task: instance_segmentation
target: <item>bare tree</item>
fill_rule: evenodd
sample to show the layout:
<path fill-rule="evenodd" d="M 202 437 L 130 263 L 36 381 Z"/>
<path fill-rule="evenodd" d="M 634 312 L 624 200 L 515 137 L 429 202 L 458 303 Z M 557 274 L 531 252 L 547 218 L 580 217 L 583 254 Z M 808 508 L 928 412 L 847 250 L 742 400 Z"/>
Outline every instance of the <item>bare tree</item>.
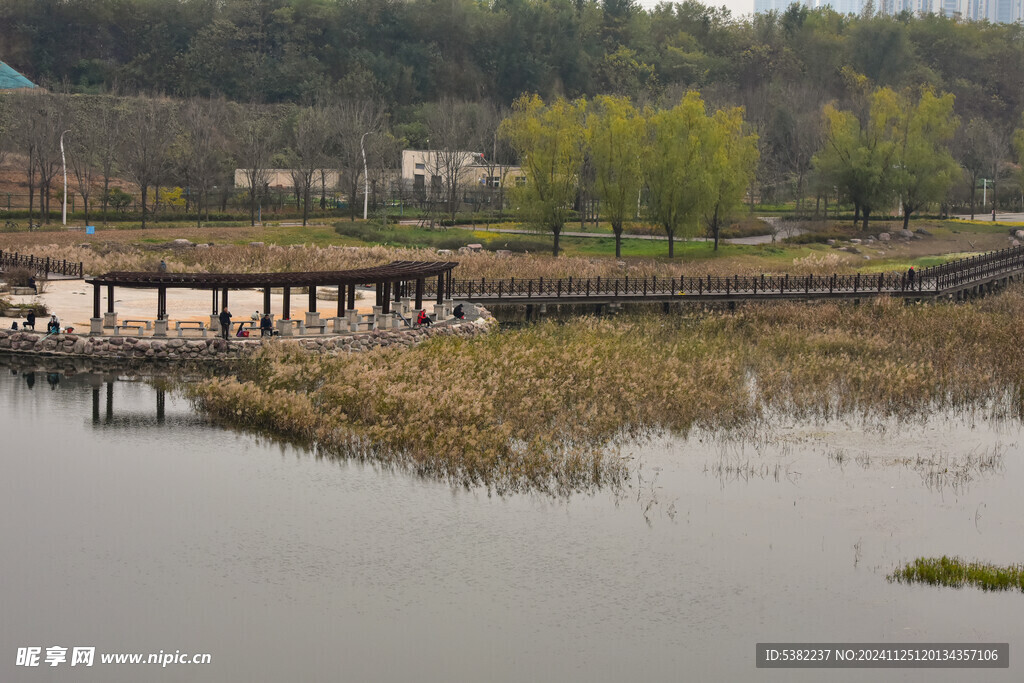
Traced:
<path fill-rule="evenodd" d="M 40 204 L 44 224 L 49 223 L 53 180 L 61 170 L 62 164 L 60 146 L 60 139 L 67 123 L 67 104 L 68 100 L 65 96 L 52 94 L 37 95 L 37 114 L 42 120 L 41 125 L 33 128 L 36 134 L 35 158 L 39 176 Z"/>
<path fill-rule="evenodd" d="M 232 137 L 233 151 L 246 179 L 248 186 L 251 225 L 255 225 L 257 209 L 261 198 L 269 181 L 269 171 L 274 153 L 280 141 L 281 135 L 281 120 L 280 111 L 273 107 L 258 105 L 246 105 L 235 111 Z"/>
<path fill-rule="evenodd" d="M 128 175 L 140 188 L 142 207 L 142 228 L 146 226 L 148 189 L 152 186 L 157 185 L 165 172 L 168 162 L 168 152 L 173 139 L 175 122 L 172 109 L 167 101 L 155 98 L 139 97 L 122 102 L 124 133 L 120 153 L 122 166 Z"/>
<path fill-rule="evenodd" d="M 96 175 L 101 166 L 100 153 L 101 153 L 100 128 L 102 121 L 99 115 L 99 108 L 95 99 L 89 98 L 78 101 L 71 114 L 69 125 L 70 132 L 66 141 L 68 145 L 68 158 L 79 194 L 83 201 L 85 224 L 89 223 L 90 198 L 95 186 Z"/>
<path fill-rule="evenodd" d="M 208 218 L 208 195 L 223 174 L 223 161 L 226 154 L 227 142 L 223 132 L 227 122 L 227 104 L 221 99 L 191 98 L 181 107 L 181 134 L 178 140 L 180 158 L 190 192 L 190 197 L 194 196 L 197 215 L 197 227 L 202 227 L 202 211 L 206 208 Z"/>
<path fill-rule="evenodd" d="M 324 166 L 328 159 L 327 147 L 329 143 L 330 120 L 327 108 L 319 103 L 299 110 L 291 127 L 288 156 L 294 178 L 297 182 L 297 189 L 301 192 L 303 201 L 303 226 L 307 225 L 309 209 L 311 189 L 315 175 Z"/>
<path fill-rule="evenodd" d="M 429 108 L 426 118 L 426 123 L 429 133 L 429 153 L 427 159 L 427 171 L 439 179 L 450 217 L 454 221 L 458 205 L 458 192 L 468 174 L 468 167 L 474 160 L 473 148 L 480 143 L 477 105 L 449 98 L 444 98 Z"/>
<path fill-rule="evenodd" d="M 342 183 L 348 197 L 350 220 L 354 221 L 357 213 L 357 197 L 360 191 L 364 170 L 363 150 L 366 149 L 367 161 L 374 156 L 373 152 L 384 142 L 376 139 L 386 127 L 386 113 L 382 104 L 373 100 L 357 99 L 343 99 L 332 106 L 330 119 L 333 157 L 334 162 L 340 172 L 339 182 Z"/>

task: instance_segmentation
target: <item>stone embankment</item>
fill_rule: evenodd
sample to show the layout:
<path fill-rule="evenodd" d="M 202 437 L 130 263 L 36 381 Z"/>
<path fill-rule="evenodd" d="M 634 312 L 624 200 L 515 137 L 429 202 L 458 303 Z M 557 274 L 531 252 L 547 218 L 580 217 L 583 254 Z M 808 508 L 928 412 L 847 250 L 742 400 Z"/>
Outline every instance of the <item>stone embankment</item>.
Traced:
<path fill-rule="evenodd" d="M 72 334 L 49 335 L 27 331 L 0 330 L 0 353 L 29 354 L 35 355 L 118 360 L 219 361 L 235 359 L 250 355 L 267 343 L 296 344 L 311 351 L 329 353 L 361 352 L 377 348 L 398 346 L 410 347 L 435 336 L 451 336 L 473 337 L 488 332 L 498 322 L 484 309 L 477 306 L 480 315 L 473 320 L 458 321 L 453 319 L 427 328 L 386 330 L 339 336 L 307 337 L 283 340 L 279 338 L 231 339 L 209 339 L 93 336 Z"/>

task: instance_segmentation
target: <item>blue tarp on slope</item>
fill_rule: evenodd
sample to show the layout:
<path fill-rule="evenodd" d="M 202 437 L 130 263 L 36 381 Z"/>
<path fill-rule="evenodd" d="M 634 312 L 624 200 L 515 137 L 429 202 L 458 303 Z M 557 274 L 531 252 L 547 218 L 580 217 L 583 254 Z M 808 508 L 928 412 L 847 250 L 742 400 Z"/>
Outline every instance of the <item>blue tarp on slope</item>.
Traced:
<path fill-rule="evenodd" d="M 5 63 L 0 60 L 0 91 L 27 88 L 36 88 L 37 86 Z"/>

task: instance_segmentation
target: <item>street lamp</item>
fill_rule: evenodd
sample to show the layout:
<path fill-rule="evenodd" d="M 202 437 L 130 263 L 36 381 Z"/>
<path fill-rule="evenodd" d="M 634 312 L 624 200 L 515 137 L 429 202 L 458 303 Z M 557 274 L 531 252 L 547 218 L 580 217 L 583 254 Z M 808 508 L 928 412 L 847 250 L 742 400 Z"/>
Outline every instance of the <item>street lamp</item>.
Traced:
<path fill-rule="evenodd" d="M 60 140 L 60 145 L 62 158 L 64 190 L 63 197 L 62 226 L 66 228 L 67 202 L 67 179 L 66 164 L 64 148 L 64 135 L 71 130 L 66 130 L 61 133 Z"/>

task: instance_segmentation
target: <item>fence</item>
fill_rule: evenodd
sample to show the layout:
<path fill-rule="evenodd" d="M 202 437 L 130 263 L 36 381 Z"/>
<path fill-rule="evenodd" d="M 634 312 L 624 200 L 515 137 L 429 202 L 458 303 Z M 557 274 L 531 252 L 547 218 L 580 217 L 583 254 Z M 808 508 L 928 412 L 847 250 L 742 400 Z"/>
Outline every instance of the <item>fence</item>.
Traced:
<path fill-rule="evenodd" d="M 72 262 L 65 260 L 52 259 L 48 257 L 36 257 L 32 255 L 22 254 L 0 250 L 0 270 L 6 271 L 15 268 L 25 268 L 38 275 L 46 277 L 52 274 L 75 278 L 84 278 L 82 262 Z"/>

